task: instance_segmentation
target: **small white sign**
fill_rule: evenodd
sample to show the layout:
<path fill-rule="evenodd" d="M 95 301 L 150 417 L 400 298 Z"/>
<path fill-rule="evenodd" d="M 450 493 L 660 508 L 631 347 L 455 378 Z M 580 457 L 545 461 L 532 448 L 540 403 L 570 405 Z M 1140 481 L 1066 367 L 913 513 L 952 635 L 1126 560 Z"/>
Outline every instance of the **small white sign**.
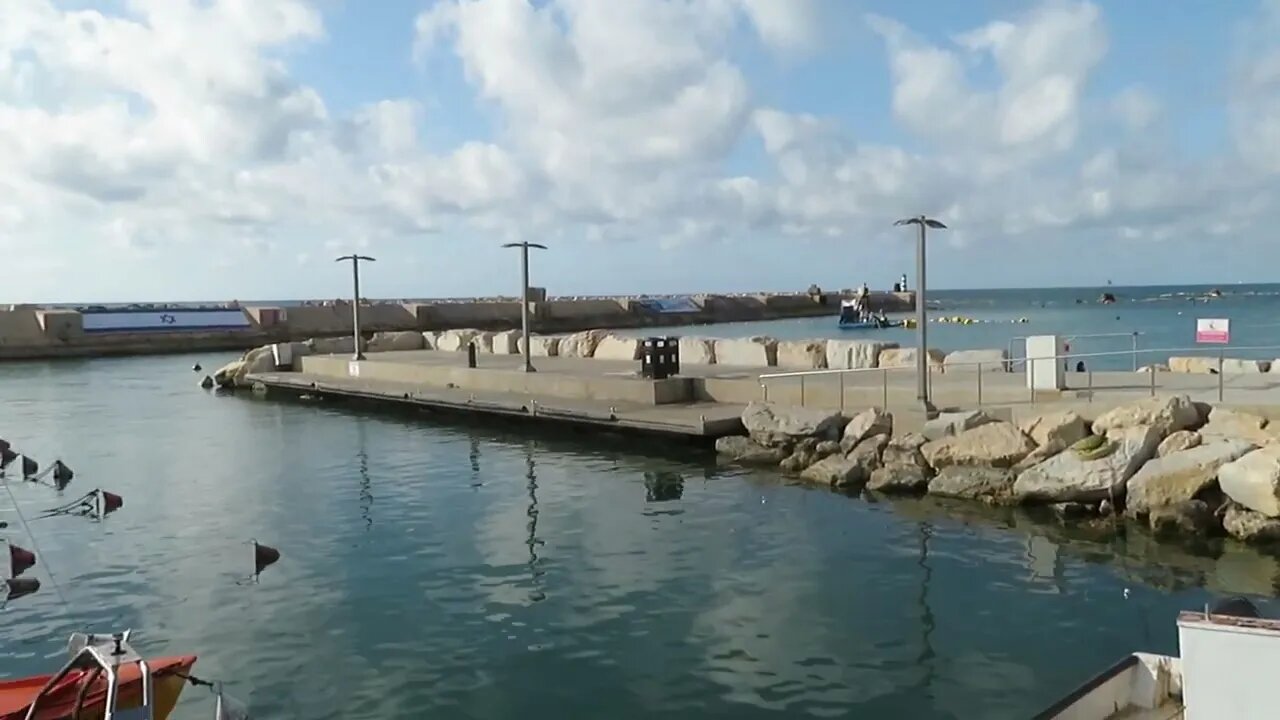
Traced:
<path fill-rule="evenodd" d="M 1196 323 L 1196 343 L 1221 344 L 1228 344 L 1230 336 L 1229 329 L 1229 319 L 1211 319 L 1199 318 Z"/>
<path fill-rule="evenodd" d="M 350 377 L 360 377 L 360 364 L 355 361 L 351 361 L 348 365 L 348 373 Z"/>

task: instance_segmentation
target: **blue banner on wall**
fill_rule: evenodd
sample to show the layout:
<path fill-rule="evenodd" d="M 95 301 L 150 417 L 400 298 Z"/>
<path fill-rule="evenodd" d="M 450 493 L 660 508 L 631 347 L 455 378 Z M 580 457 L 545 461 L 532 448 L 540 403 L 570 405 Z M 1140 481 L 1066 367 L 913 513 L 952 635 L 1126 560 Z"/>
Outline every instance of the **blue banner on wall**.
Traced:
<path fill-rule="evenodd" d="M 169 332 L 249 329 L 252 325 L 243 310 L 214 309 L 206 310 L 171 310 L 114 310 L 82 313 L 83 329 L 86 333 L 103 332 Z"/>
<path fill-rule="evenodd" d="M 691 313 L 701 312 L 701 308 L 690 297 L 679 297 L 675 298 L 663 298 L 647 299 L 635 301 L 646 311 L 662 314 Z"/>

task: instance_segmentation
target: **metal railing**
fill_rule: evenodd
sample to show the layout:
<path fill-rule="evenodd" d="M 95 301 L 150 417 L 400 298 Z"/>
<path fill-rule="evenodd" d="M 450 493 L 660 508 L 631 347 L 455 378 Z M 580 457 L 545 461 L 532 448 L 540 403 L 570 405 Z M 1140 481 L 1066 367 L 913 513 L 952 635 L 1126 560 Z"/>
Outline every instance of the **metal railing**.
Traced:
<path fill-rule="evenodd" d="M 942 367 L 930 362 L 928 380 L 930 398 L 934 398 L 934 376 L 967 376 L 969 372 L 975 374 L 973 399 L 978 407 L 988 404 L 995 389 L 1001 397 L 990 404 L 1034 403 L 1048 395 L 1060 397 L 1062 392 L 1083 392 L 1085 400 L 1093 403 L 1095 392 L 1145 390 L 1152 397 L 1163 387 L 1159 380 L 1163 377 L 1167 386 L 1172 378 L 1181 378 L 1172 389 L 1185 392 L 1211 390 L 1207 387 L 1188 387 L 1197 378 L 1213 376 L 1219 403 L 1224 400 L 1228 377 L 1238 378 L 1263 377 L 1270 373 L 1227 373 L 1223 367 L 1229 353 L 1270 351 L 1274 356 L 1280 356 L 1280 345 L 1262 346 L 1239 346 L 1163 348 L 1063 354 L 1050 357 L 1007 359 L 998 361 L 954 363 Z M 1171 356 L 1206 357 L 1217 360 L 1216 374 L 1165 372 L 1153 361 L 1141 385 L 1123 384 L 1095 385 L 1095 371 L 1089 368 L 1082 372 L 1062 371 L 1072 380 L 1083 380 L 1082 386 L 1069 384 L 1061 390 L 1036 389 L 1035 377 L 1037 368 L 1049 364 L 1055 374 L 1059 363 L 1073 364 L 1082 360 L 1133 355 L 1136 360 L 1138 354 L 1157 356 L 1161 364 Z M 807 406 L 815 384 L 831 378 L 835 381 L 839 409 L 844 410 L 850 387 L 849 376 L 860 380 L 851 387 L 864 393 L 878 389 L 881 409 L 889 409 L 891 392 L 890 373 L 916 373 L 915 365 L 889 368 L 818 369 L 760 374 L 761 400 L 770 401 L 770 383 L 775 382 L 798 382 L 799 405 Z M 984 381 L 990 375 L 1003 378 L 1019 375 L 1014 369 L 1014 363 L 1023 363 L 1028 381 L 1024 389 L 1016 383 Z M 1112 380 L 1137 372 L 1132 370 L 1096 371 L 1099 376 Z M 1248 392 L 1280 388 L 1280 370 L 1272 382 L 1262 387 L 1242 388 Z M 915 386 L 901 386 L 911 394 L 910 404 L 917 402 Z M 965 394 L 962 389 L 954 386 L 947 389 L 952 396 Z M 871 374 L 877 375 L 880 383 L 861 382 Z M 1229 359 L 1255 361 L 1237 356 Z M 1025 400 L 1015 397 L 1023 392 Z"/>
<path fill-rule="evenodd" d="M 1106 333 L 1080 334 L 1060 337 L 1065 344 L 1080 340 L 1114 338 L 1130 338 L 1132 346 L 1130 352 L 1132 356 L 1132 370 L 1137 372 L 1138 366 L 1139 342 L 1138 338 L 1144 334 L 1138 331 L 1118 333 Z M 1025 353 L 1025 342 L 1030 336 L 1015 336 L 1008 341 L 1007 350 L 1010 362 L 1015 367 L 1020 364 L 1025 367 L 1026 360 Z M 1020 342 L 1023 344 L 1024 351 L 1022 356 L 1015 355 L 1015 345 Z"/>

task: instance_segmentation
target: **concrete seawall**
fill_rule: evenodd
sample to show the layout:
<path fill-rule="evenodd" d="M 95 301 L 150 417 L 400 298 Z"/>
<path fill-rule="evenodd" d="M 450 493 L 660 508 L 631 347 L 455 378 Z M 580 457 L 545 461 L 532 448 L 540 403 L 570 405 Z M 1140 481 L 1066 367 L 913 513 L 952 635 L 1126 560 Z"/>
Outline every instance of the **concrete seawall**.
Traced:
<path fill-rule="evenodd" d="M 95 313 L 23 305 L 0 309 L 0 359 L 23 359 L 173 353 L 206 350 L 246 349 L 272 342 L 295 341 L 316 337 L 339 336 L 352 332 L 352 309 L 349 301 L 284 307 L 249 305 L 217 310 L 222 315 L 238 313 L 234 327 L 167 329 L 163 327 L 137 328 L 132 327 L 94 328 L 85 324 Z M 553 299 L 530 303 L 533 330 L 539 333 L 566 332 L 598 328 L 633 328 L 778 319 L 837 314 L 840 303 L 839 293 L 816 294 L 695 295 L 680 303 L 665 304 L 644 298 Z M 518 300 L 475 300 L 410 303 L 380 303 L 361 305 L 362 332 L 445 330 L 467 328 L 498 331 L 520 327 L 520 304 Z M 914 309 L 914 293 L 872 293 L 872 307 L 895 313 Z M 145 311 L 157 315 L 183 309 L 159 307 Z"/>

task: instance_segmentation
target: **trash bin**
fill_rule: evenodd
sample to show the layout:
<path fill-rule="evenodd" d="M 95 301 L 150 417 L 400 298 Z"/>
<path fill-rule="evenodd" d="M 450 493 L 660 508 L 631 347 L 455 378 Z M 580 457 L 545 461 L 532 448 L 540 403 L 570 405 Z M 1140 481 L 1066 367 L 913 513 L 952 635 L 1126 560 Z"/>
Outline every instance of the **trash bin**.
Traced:
<path fill-rule="evenodd" d="M 680 371 L 679 358 L 679 345 L 678 338 L 672 337 L 652 337 L 643 339 L 641 357 L 641 373 L 642 377 L 654 379 L 665 379 L 674 375 L 678 375 Z"/>

